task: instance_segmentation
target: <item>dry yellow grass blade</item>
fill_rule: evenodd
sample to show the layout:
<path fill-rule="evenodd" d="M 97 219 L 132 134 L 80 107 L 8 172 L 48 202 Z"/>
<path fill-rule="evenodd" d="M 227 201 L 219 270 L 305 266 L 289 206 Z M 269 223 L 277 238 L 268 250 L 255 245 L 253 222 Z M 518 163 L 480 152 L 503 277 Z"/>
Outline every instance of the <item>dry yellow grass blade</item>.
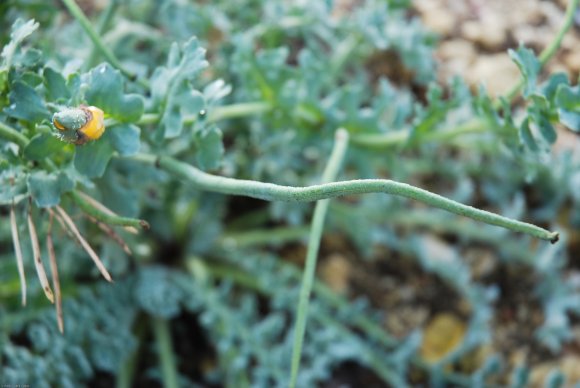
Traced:
<path fill-rule="evenodd" d="M 78 195 L 80 196 L 88 202 L 95 208 L 103 212 L 104 213 L 115 216 L 119 216 L 101 203 L 96 200 L 85 193 L 81 192 L 82 191 L 77 191 Z M 129 226 L 124 226 L 123 229 L 133 234 L 138 234 L 139 232 L 135 227 Z"/>
<path fill-rule="evenodd" d="M 85 250 L 89 255 L 103 276 L 107 281 L 112 282 L 112 278 L 101 261 L 99 257 L 92 248 L 89 244 L 83 237 L 77 228 L 74 222 L 70 217 L 60 206 L 55 206 L 56 210 L 63 220 L 68 228 L 77 239 Z"/>
<path fill-rule="evenodd" d="M 56 305 L 56 312 L 58 328 L 61 333 L 64 333 L 64 323 L 62 307 L 62 299 L 57 265 L 53 242 L 51 234 L 52 228 L 53 216 L 53 212 L 50 215 L 49 225 L 47 233 L 47 247 L 53 282 L 54 291 L 56 300 L 55 307 Z"/>
<path fill-rule="evenodd" d="M 14 208 L 14 205 L 12 205 L 10 211 L 10 215 L 11 229 L 14 248 L 15 253 L 17 262 L 17 265 L 21 286 L 22 305 L 25 306 L 27 297 L 26 292 L 26 279 L 24 269 L 22 252 L 19 237 Z"/>
<path fill-rule="evenodd" d="M 43 290 L 46 296 L 50 301 L 52 303 L 54 303 L 54 296 L 49 284 L 49 282 L 42 262 L 38 237 L 34 223 L 32 217 L 31 210 L 29 207 L 28 216 L 28 225 L 31 242 L 36 270 Z"/>

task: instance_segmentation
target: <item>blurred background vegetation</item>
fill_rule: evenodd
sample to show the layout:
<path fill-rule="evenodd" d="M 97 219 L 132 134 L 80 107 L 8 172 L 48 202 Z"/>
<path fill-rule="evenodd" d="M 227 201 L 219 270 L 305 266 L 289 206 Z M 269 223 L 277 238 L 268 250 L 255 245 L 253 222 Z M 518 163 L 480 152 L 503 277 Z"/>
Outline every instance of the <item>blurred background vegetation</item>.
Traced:
<path fill-rule="evenodd" d="M 535 56 L 551 44 L 563 26 L 568 1 L 343 0 L 339 1 L 189 1 L 85 0 L 77 2 L 129 77 L 122 77 L 89 37 L 61 1 L 9 0 L 0 3 L 0 47 L 14 41 L 19 21 L 34 19 L 40 25 L 19 45 L 11 62 L 0 69 L 0 121 L 39 141 L 21 156 L 12 141 L 0 140 L 0 383 L 36 387 L 222 387 L 288 386 L 294 323 L 313 205 L 262 201 L 201 191 L 131 157 L 136 151 L 169 155 L 218 175 L 296 186 L 318 184 L 332 148 L 336 129 L 343 126 L 352 137 L 340 179 L 387 178 L 410 183 L 467 204 L 560 231 L 560 242 L 554 245 L 381 193 L 332 199 L 322 240 L 297 387 L 478 386 L 573 386 L 580 381 L 580 141 L 571 118 L 580 108 L 563 97 L 578 94 L 576 85 L 580 70 L 578 14 L 554 57 L 541 70 Z M 151 227 L 136 234 L 91 221 L 70 194 L 71 187 L 58 188 L 54 200 L 66 209 L 114 278 L 114 284 L 105 282 L 80 246 L 55 223 L 53 235 L 63 297 L 64 335 L 59 334 L 54 307 L 47 301 L 36 278 L 26 220 L 29 193 L 36 199 L 31 213 L 42 243 L 47 235 L 48 217 L 29 177 L 47 168 L 48 163 L 74 185 L 118 214 L 147 220 Z M 108 147 L 105 156 L 50 141 L 50 114 L 59 107 L 97 100 L 109 94 L 110 132 L 125 133 L 131 139 Z M 28 306 L 21 307 L 20 285 L 8 215 L 14 201 L 28 282 Z M 520 94 L 508 95 L 523 74 L 526 79 Z M 134 115 L 131 99 L 144 102 Z"/>

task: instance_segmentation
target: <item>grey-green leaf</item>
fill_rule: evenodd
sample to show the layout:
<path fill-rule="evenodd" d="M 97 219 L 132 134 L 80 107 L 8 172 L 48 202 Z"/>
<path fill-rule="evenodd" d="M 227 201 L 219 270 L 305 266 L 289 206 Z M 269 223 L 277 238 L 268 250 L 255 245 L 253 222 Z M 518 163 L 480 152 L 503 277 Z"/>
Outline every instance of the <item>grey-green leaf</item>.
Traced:
<path fill-rule="evenodd" d="M 62 75 L 51 68 L 50 67 L 46 67 L 43 72 L 44 78 L 44 82 L 49 98 L 54 101 L 68 100 L 70 97 L 70 93 L 66 85 L 66 81 Z"/>
<path fill-rule="evenodd" d="M 508 52 L 510 56 L 519 68 L 522 74 L 524 81 L 524 85 L 523 94 L 525 98 L 529 97 L 533 92 L 536 86 L 538 75 L 542 66 L 532 50 L 521 45 L 517 50 L 509 50 Z"/>
<path fill-rule="evenodd" d="M 90 178 L 94 178 L 101 177 L 104 173 L 114 151 L 113 147 L 107 137 L 108 130 L 104 132 L 106 133 L 98 140 L 82 146 L 77 146 L 75 151 L 74 162 L 75 169 L 80 173 Z"/>
<path fill-rule="evenodd" d="M 120 124 L 107 129 L 109 138 L 112 146 L 120 155 L 127 156 L 134 155 L 139 151 L 140 145 L 140 128 L 134 125 L 128 124 Z"/>
<path fill-rule="evenodd" d="M 567 85 L 560 85 L 557 90 L 555 100 L 560 121 L 563 124 L 567 127 L 575 131 L 580 131 L 580 87 L 576 86 L 572 87 Z"/>
<path fill-rule="evenodd" d="M 52 207 L 59 204 L 61 195 L 66 192 L 70 191 L 74 187 L 74 183 L 64 172 L 52 173 L 49 174 L 44 171 L 38 171 L 29 175 L 27 183 L 29 191 L 37 206 L 43 208 Z"/>
<path fill-rule="evenodd" d="M 41 120 L 50 118 L 50 114 L 41 98 L 33 88 L 21 82 L 17 81 L 12 84 L 11 90 L 9 96 L 10 106 L 4 110 L 10 116 L 19 119 L 35 123 L 36 122 L 40 122 Z"/>
<path fill-rule="evenodd" d="M 140 95 L 134 94 L 125 94 L 123 90 L 123 78 L 119 71 L 112 68 L 109 64 L 104 63 L 91 70 L 88 76 L 88 81 L 89 87 L 85 94 L 86 99 L 89 104 L 96 106 L 103 110 L 106 115 L 113 117 L 119 121 L 124 122 L 136 122 L 142 115 L 144 111 L 144 100 Z"/>
<path fill-rule="evenodd" d="M 519 129 L 520 137 L 523 143 L 531 150 L 535 152 L 536 152 L 540 149 L 539 148 L 533 136 L 529 127 L 529 120 L 527 117 L 522 123 Z"/>
<path fill-rule="evenodd" d="M 57 152 L 62 151 L 67 145 L 66 143 L 60 140 L 53 135 L 44 133 L 38 135 L 31 139 L 30 143 L 24 148 L 24 156 L 30 160 L 39 161 L 47 157 L 52 155 Z"/>
<path fill-rule="evenodd" d="M 215 126 L 209 126 L 196 133 L 195 140 L 197 148 L 196 160 L 201 169 L 208 170 L 213 170 L 219 168 L 221 164 L 224 151 L 222 140 L 222 132 Z"/>
<path fill-rule="evenodd" d="M 15 53 L 18 46 L 24 39 L 30 35 L 39 27 L 39 23 L 32 19 L 25 22 L 21 19 L 17 19 L 12 26 L 12 31 L 10 35 L 10 41 L 3 49 L 0 55 L 3 59 L 3 66 L 5 69 L 9 69 L 11 65 L 13 57 Z"/>

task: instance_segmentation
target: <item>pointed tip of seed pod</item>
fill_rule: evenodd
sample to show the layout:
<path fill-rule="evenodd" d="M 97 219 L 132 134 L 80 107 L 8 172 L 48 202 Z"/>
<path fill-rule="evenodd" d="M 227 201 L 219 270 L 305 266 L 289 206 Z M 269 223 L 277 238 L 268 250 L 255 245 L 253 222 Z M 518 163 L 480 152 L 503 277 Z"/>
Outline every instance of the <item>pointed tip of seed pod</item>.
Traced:
<path fill-rule="evenodd" d="M 551 243 L 554 244 L 558 242 L 559 240 L 559 232 L 554 232 L 550 240 Z"/>
<path fill-rule="evenodd" d="M 103 276 L 108 282 L 113 283 L 114 283 L 114 282 L 112 278 L 108 272 L 105 272 L 101 274 L 103 275 Z"/>
<path fill-rule="evenodd" d="M 141 227 L 145 230 L 149 230 L 150 229 L 150 225 L 147 221 L 143 220 L 140 220 L 139 223 Z"/>
<path fill-rule="evenodd" d="M 45 294 L 47 298 L 51 303 L 52 304 L 54 304 L 54 296 L 51 289 L 47 287 L 44 290 Z"/>

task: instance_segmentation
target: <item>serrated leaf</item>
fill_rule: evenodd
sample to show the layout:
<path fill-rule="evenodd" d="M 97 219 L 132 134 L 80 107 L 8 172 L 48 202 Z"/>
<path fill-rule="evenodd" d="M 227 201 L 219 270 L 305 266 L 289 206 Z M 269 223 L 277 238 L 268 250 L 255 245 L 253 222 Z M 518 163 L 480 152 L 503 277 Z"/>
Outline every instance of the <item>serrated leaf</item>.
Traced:
<path fill-rule="evenodd" d="M 50 118 L 50 114 L 43 101 L 34 89 L 22 82 L 13 82 L 9 96 L 10 106 L 5 109 L 5 113 L 12 117 L 31 122 L 40 122 L 41 120 Z"/>
<path fill-rule="evenodd" d="M 94 178 L 101 177 L 104 173 L 109 162 L 113 154 L 114 149 L 108 138 L 108 131 L 105 131 L 105 133 L 101 138 L 96 141 L 91 142 L 82 146 L 77 146 L 75 150 L 75 154 L 73 162 L 76 170 L 80 173 L 90 178 Z"/>
<path fill-rule="evenodd" d="M 526 98 L 530 96 L 535 89 L 537 80 L 541 67 L 542 66 L 532 50 L 521 45 L 516 51 L 510 49 L 508 52 L 513 61 L 514 61 L 521 71 L 524 82 L 523 96 Z"/>
<path fill-rule="evenodd" d="M 73 189 L 74 183 L 64 172 L 52 173 L 49 174 L 44 171 L 38 171 L 29 175 L 27 183 L 29 191 L 37 206 L 43 208 L 52 207 L 59 204 L 61 195 Z"/>
<path fill-rule="evenodd" d="M 38 161 L 43 159 L 57 152 L 61 151 L 65 148 L 67 144 L 57 138 L 53 135 L 49 134 L 39 134 L 33 138 L 25 148 L 23 153 L 26 158 L 30 160 Z"/>
<path fill-rule="evenodd" d="M 183 118 L 185 111 L 191 112 L 193 103 L 198 110 L 205 109 L 205 101 L 199 99 L 201 94 L 190 86 L 190 82 L 207 64 L 205 57 L 205 49 L 200 47 L 197 39 L 192 38 L 180 48 L 176 43 L 172 45 L 168 59 L 167 66 L 157 68 L 153 74 L 151 80 L 153 99 L 163 107 L 163 112 L 160 122 L 159 130 L 164 138 L 170 138 L 178 136 L 183 128 Z"/>
<path fill-rule="evenodd" d="M 104 111 L 106 116 L 112 117 L 121 122 L 136 122 L 142 115 L 144 111 L 144 100 L 140 95 L 134 94 L 125 94 L 123 90 L 124 81 L 121 73 L 117 70 L 112 68 L 109 64 L 103 63 L 89 72 L 88 77 L 88 88 L 85 94 L 85 98 L 89 104 L 98 107 Z"/>
<path fill-rule="evenodd" d="M 560 122 L 567 127 L 577 132 L 580 131 L 580 87 L 578 86 L 573 87 L 566 85 L 560 85 L 556 91 L 555 104 L 556 104 Z"/>
<path fill-rule="evenodd" d="M 70 93 L 66 85 L 66 81 L 62 75 L 51 68 L 50 67 L 46 67 L 43 72 L 44 78 L 44 84 L 48 94 L 48 97 L 53 101 L 68 100 L 70 97 Z"/>
<path fill-rule="evenodd" d="M 211 126 L 206 128 L 205 128 L 196 133 L 195 140 L 197 148 L 196 159 L 200 168 L 206 170 L 213 170 L 219 168 L 224 153 L 224 149 L 222 141 L 222 133 L 216 126 Z"/>
<path fill-rule="evenodd" d="M 134 155 L 139 151 L 140 145 L 140 128 L 134 125 L 128 124 L 120 124 L 107 129 L 109 133 L 108 137 L 112 146 L 120 155 L 127 156 Z"/>

